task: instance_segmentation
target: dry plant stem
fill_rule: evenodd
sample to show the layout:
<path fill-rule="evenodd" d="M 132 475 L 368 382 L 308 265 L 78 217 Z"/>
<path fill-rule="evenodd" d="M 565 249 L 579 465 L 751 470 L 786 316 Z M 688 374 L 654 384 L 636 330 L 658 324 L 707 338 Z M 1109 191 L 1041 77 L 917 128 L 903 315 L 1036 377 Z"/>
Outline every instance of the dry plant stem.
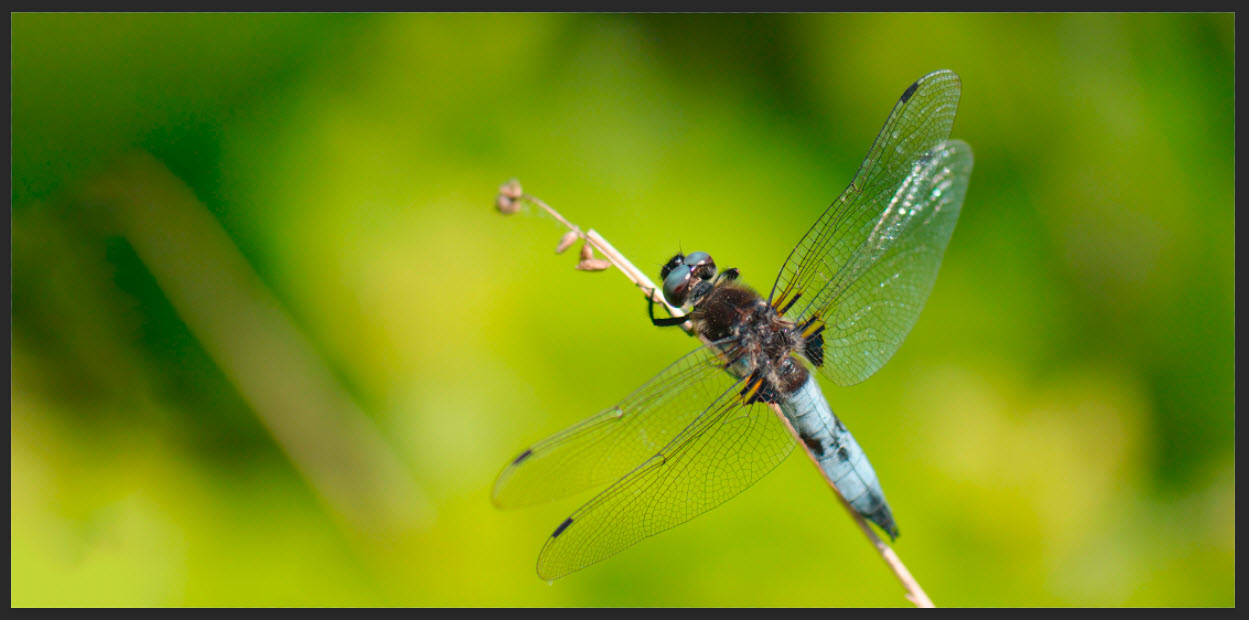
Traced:
<path fill-rule="evenodd" d="M 519 200 L 533 204 L 539 207 L 596 249 L 654 302 L 663 305 L 673 317 L 685 314 L 679 309 L 669 305 L 652 281 L 611 244 L 594 230 L 584 231 L 564 218 L 560 213 L 535 196 L 525 193 Z M 687 321 L 681 324 L 681 328 L 689 334 L 693 334 L 692 325 Z"/>
<path fill-rule="evenodd" d="M 180 178 L 149 153 L 137 152 L 124 157 L 101 176 L 83 185 L 76 200 L 103 209 L 151 274 L 183 322 L 262 423 L 333 517 L 354 532 L 392 535 L 433 524 L 434 510 L 408 467 L 338 380 L 209 210 Z"/>
<path fill-rule="evenodd" d="M 584 232 L 540 199 L 526 193 L 519 198 L 540 207 L 563 225 L 597 249 L 631 281 L 654 301 L 662 304 L 675 316 L 683 315 L 681 311 L 668 305 L 651 280 L 639 270 L 621 253 L 594 230 Z M 803 451 L 829 485 L 840 502 L 902 585 L 906 592 L 905 597 L 918 607 L 934 608 L 933 603 L 891 547 L 880 539 L 861 516 L 846 502 L 810 452 Z M 777 405 L 769 406 L 794 437 L 802 445 L 799 436 Z M 687 321 L 680 326 L 688 333 L 693 334 L 691 323 Z"/>
<path fill-rule="evenodd" d="M 934 604 L 911 574 L 891 547 L 878 537 L 863 518 L 849 504 L 841 495 L 813 455 L 808 450 L 803 450 L 804 453 L 820 473 L 843 506 L 881 556 L 903 586 L 906 591 L 905 597 L 918 607 L 925 608 L 934 608 Z M 795 438 L 800 437 L 780 409 L 778 405 L 769 405 Z"/>

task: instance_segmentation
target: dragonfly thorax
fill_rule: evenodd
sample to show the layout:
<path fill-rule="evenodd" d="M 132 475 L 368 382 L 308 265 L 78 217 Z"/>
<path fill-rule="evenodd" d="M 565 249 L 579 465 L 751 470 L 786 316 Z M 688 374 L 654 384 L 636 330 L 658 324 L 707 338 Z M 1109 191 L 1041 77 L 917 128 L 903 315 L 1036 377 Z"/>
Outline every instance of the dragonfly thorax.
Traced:
<path fill-rule="evenodd" d="M 788 394 L 801 387 L 808 377 L 808 371 L 794 359 L 793 353 L 802 351 L 803 341 L 800 331 L 790 322 L 780 317 L 776 310 L 755 291 L 739 283 L 721 280 L 698 301 L 691 316 L 695 332 L 707 341 L 723 343 L 720 347 L 723 353 L 731 359 L 730 372 L 742 378 L 753 376 L 766 384 L 765 392 Z"/>

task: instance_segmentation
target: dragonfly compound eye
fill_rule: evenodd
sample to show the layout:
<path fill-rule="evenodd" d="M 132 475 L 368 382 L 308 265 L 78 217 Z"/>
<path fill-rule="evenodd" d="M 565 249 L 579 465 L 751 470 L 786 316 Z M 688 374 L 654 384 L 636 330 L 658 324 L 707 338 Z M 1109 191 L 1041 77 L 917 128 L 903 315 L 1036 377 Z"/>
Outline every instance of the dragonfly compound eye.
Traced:
<path fill-rule="evenodd" d="M 715 277 L 717 272 L 716 266 L 713 259 L 708 253 L 699 251 L 700 252 L 694 252 L 684 258 L 684 264 L 690 267 L 693 276 L 703 280 L 709 280 Z"/>
<path fill-rule="evenodd" d="M 689 291 L 691 280 L 691 268 L 685 265 L 680 265 L 668 271 L 663 281 L 663 294 L 668 303 L 674 307 L 681 307 L 685 304 Z"/>
<path fill-rule="evenodd" d="M 681 253 L 679 253 L 674 256 L 661 268 L 660 279 L 665 280 L 671 271 L 675 268 L 683 264 L 685 260 L 685 256 Z"/>

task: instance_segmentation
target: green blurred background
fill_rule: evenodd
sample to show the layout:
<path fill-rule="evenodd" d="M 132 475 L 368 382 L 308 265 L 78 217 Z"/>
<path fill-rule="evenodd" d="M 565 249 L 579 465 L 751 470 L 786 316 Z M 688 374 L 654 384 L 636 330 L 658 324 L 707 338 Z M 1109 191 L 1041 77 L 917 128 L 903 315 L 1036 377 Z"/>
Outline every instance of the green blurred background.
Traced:
<path fill-rule="evenodd" d="M 521 511 L 498 512 L 488 499 L 495 475 L 524 446 L 613 403 L 694 345 L 689 338 L 649 326 L 641 296 L 618 274 L 574 271 L 575 257 L 551 254 L 561 229 L 539 218 L 501 217 L 492 207 L 497 186 L 512 175 L 579 225 L 595 228 L 650 273 L 679 247 L 705 250 L 766 290 L 791 246 L 849 181 L 899 94 L 923 73 L 947 67 L 961 74 L 964 94 L 953 135 L 973 145 L 977 167 L 935 290 L 905 346 L 875 377 L 849 390 L 825 385 L 827 397 L 870 454 L 903 531 L 895 549 L 938 605 L 1234 605 L 1234 15 L 118 15 L 20 14 L 12 16 L 12 253 L 11 604 L 16 605 L 906 605 L 901 589 L 805 458 L 795 457 L 725 506 L 550 586 L 535 577 L 534 562 L 545 537 L 585 496 Z"/>

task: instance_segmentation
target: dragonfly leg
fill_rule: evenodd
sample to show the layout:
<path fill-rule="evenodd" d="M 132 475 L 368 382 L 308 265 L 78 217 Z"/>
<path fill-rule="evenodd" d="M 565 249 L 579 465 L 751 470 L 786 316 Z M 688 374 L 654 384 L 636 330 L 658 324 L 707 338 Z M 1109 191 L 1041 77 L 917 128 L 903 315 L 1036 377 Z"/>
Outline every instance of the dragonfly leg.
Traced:
<path fill-rule="evenodd" d="M 688 317 L 680 316 L 682 317 L 656 318 L 654 314 L 654 309 L 655 303 L 652 296 L 648 296 L 648 315 L 653 325 L 659 327 L 677 326 L 682 324 L 688 320 Z"/>

